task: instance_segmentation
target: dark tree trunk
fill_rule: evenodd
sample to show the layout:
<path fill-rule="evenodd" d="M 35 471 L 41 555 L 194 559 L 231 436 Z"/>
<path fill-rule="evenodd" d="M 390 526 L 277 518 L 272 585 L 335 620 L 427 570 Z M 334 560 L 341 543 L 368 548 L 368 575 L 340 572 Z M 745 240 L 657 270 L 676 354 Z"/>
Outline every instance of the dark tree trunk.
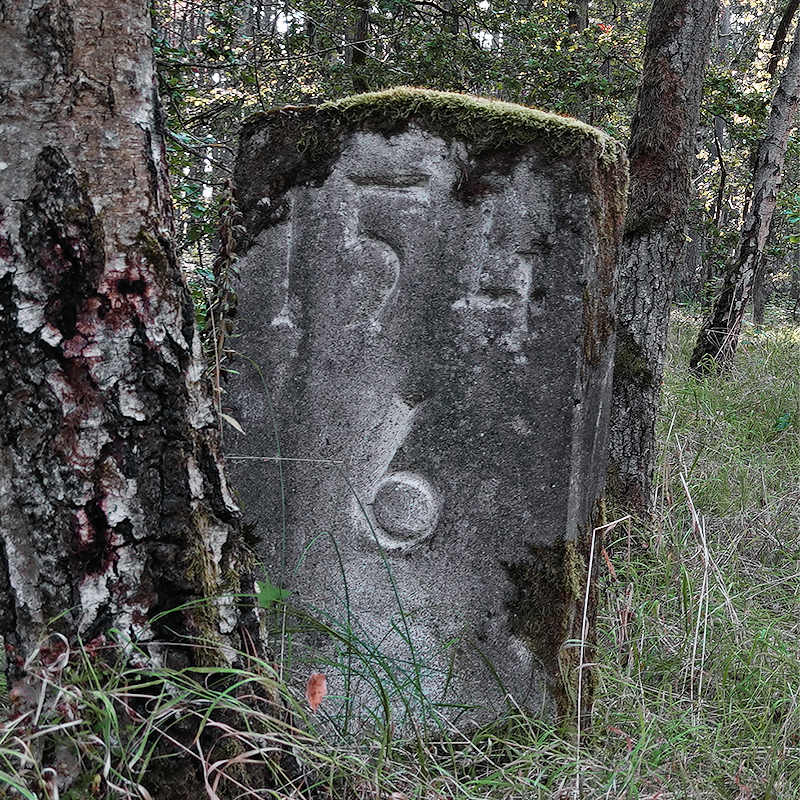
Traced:
<path fill-rule="evenodd" d="M 763 258 L 760 261 L 754 277 L 753 298 L 753 324 L 760 327 L 764 324 L 766 304 L 768 298 L 767 279 L 767 272 L 766 265 Z"/>
<path fill-rule="evenodd" d="M 0 632 L 10 650 L 10 679 L 25 681 L 25 659 L 36 656 L 44 630 L 57 630 L 71 640 L 102 641 L 112 627 L 158 662 L 176 666 L 197 663 L 199 648 L 148 647 L 148 643 L 191 636 L 234 646 L 241 620 L 235 606 L 199 601 L 228 591 L 253 590 L 235 508 L 222 473 L 213 407 L 204 381 L 192 305 L 175 257 L 162 128 L 155 86 L 147 0 L 37 0 L 0 5 L 0 66 L 4 134 L 0 142 L 0 464 Z M 153 624 L 154 614 L 184 606 Z M 184 796 L 158 789 L 159 797 Z"/>
<path fill-rule="evenodd" d="M 351 64 L 353 72 L 353 87 L 355 92 L 365 92 L 369 89 L 365 73 L 369 33 L 369 0 L 356 0 L 355 5 L 356 15 L 353 40 L 351 47 Z"/>
<path fill-rule="evenodd" d="M 800 4 L 800 0 L 789 0 L 785 8 L 775 34 L 772 45 L 770 49 L 770 57 L 767 68 L 768 73 L 772 79 L 775 77 L 780 58 L 786 39 L 789 28 Z"/>
<path fill-rule="evenodd" d="M 800 311 L 800 247 L 792 250 L 792 266 L 791 289 L 791 297 L 794 302 L 793 305 L 792 315 L 795 320 L 798 318 L 798 311 Z"/>
<path fill-rule="evenodd" d="M 611 417 L 609 491 L 614 499 L 640 512 L 649 509 L 655 457 L 655 420 L 660 391 L 674 277 L 684 256 L 685 226 L 703 77 L 718 10 L 718 0 L 656 0 L 649 19 L 643 75 L 628 149 L 631 177 L 625 232 L 619 256 L 617 349 Z"/>
<path fill-rule="evenodd" d="M 442 4 L 442 30 L 447 33 L 453 36 L 458 36 L 461 25 L 461 16 L 459 8 L 457 4 L 457 0 L 444 0 Z"/>
<path fill-rule="evenodd" d="M 576 37 L 588 28 L 588 19 L 589 7 L 588 0 L 571 0 L 568 11 L 568 24 L 571 34 Z M 577 93 L 579 98 L 567 106 L 568 113 L 577 118 L 593 124 L 593 104 L 590 100 L 589 93 L 586 87 L 581 87 Z"/>
<path fill-rule="evenodd" d="M 682 300 L 698 299 L 702 293 L 705 275 L 704 254 L 706 242 L 705 230 L 701 216 L 697 214 L 688 227 L 689 231 L 689 240 L 687 244 L 684 261 L 676 277 L 677 281 L 675 289 L 677 299 Z"/>
<path fill-rule="evenodd" d="M 730 366 L 738 344 L 740 330 L 746 307 L 752 295 L 754 280 L 768 235 L 780 185 L 788 140 L 800 97 L 800 30 L 797 29 L 785 69 L 773 100 L 765 135 L 759 146 L 755 161 L 752 193 L 745 212 L 739 246 L 725 278 L 723 288 L 701 330 L 689 366 L 695 374 L 703 375 L 716 366 L 725 369 Z"/>
<path fill-rule="evenodd" d="M 718 229 L 723 227 L 726 222 L 730 210 L 730 206 L 726 199 L 727 169 L 725 157 L 730 147 L 730 139 L 727 120 L 723 117 L 718 115 L 714 119 L 714 150 L 719 164 L 720 178 L 714 208 L 714 223 Z M 718 37 L 718 52 L 716 56 L 717 64 L 729 69 L 733 53 L 731 45 L 732 30 L 730 5 L 723 5 L 719 16 Z"/>
<path fill-rule="evenodd" d="M 583 31 L 588 27 L 589 5 L 588 0 L 572 0 L 568 13 L 568 23 L 571 30 L 579 33 Z"/>
<path fill-rule="evenodd" d="M 727 168 L 726 158 L 731 145 L 728 121 L 725 117 L 717 115 L 714 119 L 714 151 L 719 165 L 719 180 L 714 207 L 713 222 L 717 232 L 722 231 L 728 224 L 732 209 L 728 195 Z M 724 4 L 719 15 L 718 40 L 718 52 L 716 56 L 716 63 L 724 68 L 729 70 L 734 53 L 731 45 L 732 31 L 731 10 L 729 4 Z M 706 313 L 712 306 L 716 292 L 715 285 L 718 275 L 718 259 L 713 256 L 706 256 L 700 297 L 702 312 Z"/>

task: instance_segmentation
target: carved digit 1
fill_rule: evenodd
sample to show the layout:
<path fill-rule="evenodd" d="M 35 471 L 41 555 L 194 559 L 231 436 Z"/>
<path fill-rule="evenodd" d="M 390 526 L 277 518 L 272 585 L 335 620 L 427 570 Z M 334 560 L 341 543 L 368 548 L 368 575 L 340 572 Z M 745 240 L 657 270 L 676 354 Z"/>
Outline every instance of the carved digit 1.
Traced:
<path fill-rule="evenodd" d="M 285 249 L 281 273 L 282 305 L 279 311 L 270 322 L 272 327 L 284 327 L 294 330 L 296 326 L 292 315 L 290 303 L 290 285 L 292 264 L 294 253 L 295 220 L 294 211 L 294 198 L 290 193 L 289 202 L 288 222 L 281 223 L 285 230 L 284 245 Z"/>

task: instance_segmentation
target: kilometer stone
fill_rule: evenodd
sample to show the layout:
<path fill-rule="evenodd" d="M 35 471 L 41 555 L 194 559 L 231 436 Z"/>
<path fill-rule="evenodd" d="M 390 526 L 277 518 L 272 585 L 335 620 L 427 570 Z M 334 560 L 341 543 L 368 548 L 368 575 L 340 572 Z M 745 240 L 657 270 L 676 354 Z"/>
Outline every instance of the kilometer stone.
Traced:
<path fill-rule="evenodd" d="M 321 623 L 318 633 L 295 635 L 284 646 L 300 679 L 313 670 L 326 672 L 331 692 L 325 708 L 363 716 L 380 707 L 380 683 L 393 713 L 484 720 L 516 706 L 548 716 L 568 713 L 577 671 L 586 590 L 590 639 L 594 597 L 587 568 L 598 497 L 602 491 L 612 362 L 614 260 L 624 206 L 626 167 L 620 146 L 600 132 L 571 119 L 475 97 L 397 88 L 318 106 L 276 109 L 246 123 L 236 167 L 237 197 L 246 230 L 240 250 L 234 368 L 224 401 L 246 435 L 228 432 L 228 458 L 245 516 L 261 539 L 268 580 L 290 590 L 290 603 Z"/>

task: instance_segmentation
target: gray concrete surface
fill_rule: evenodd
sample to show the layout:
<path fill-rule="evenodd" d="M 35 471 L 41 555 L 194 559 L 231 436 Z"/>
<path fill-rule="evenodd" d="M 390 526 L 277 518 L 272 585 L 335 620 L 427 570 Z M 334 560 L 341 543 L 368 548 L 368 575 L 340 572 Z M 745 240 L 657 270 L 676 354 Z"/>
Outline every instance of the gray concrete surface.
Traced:
<path fill-rule="evenodd" d="M 558 158 L 536 144 L 473 156 L 468 141 L 441 135 L 416 122 L 390 135 L 344 124 L 333 155 L 311 179 L 286 165 L 298 163 L 293 132 L 270 115 L 250 128 L 237 165 L 239 193 L 249 232 L 241 254 L 235 368 L 228 385 L 227 410 L 242 424 L 246 435 L 226 434 L 232 477 L 246 518 L 260 536 L 269 580 L 291 589 L 290 602 L 354 637 L 352 648 L 321 632 L 292 637 L 288 651 L 299 682 L 314 669 L 327 673 L 331 694 L 323 711 L 339 714 L 352 696 L 351 712 L 362 720 L 381 707 L 375 681 L 383 681 L 393 715 L 403 716 L 409 702 L 414 717 L 485 721 L 515 704 L 536 714 L 566 713 L 570 698 L 562 683 L 563 667 L 576 661 L 562 644 L 579 629 L 594 504 L 603 484 L 612 351 L 613 252 L 621 215 L 596 186 L 600 168 L 618 195 L 624 167 L 601 165 L 597 147 Z M 413 700 L 421 687 L 433 705 L 423 712 Z"/>

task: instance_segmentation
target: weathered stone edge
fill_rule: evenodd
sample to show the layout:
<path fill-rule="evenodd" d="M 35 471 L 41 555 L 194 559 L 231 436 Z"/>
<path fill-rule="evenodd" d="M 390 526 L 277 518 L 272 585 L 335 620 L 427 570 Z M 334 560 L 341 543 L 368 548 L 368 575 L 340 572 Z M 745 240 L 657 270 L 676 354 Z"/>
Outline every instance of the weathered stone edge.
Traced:
<path fill-rule="evenodd" d="M 279 125 L 288 112 L 305 112 L 310 127 L 318 125 L 328 115 L 349 130 L 364 128 L 393 132 L 410 121 L 447 139 L 456 138 L 464 140 L 475 154 L 515 146 L 522 146 L 536 142 L 542 144 L 555 155 L 569 155 L 587 143 L 596 149 L 598 156 L 605 166 L 617 162 L 625 150 L 620 143 L 600 130 L 573 118 L 515 104 L 471 95 L 410 87 L 396 87 L 391 89 L 355 95 L 317 105 L 283 107 L 253 114 L 242 125 L 243 140 L 264 124 Z"/>
<path fill-rule="evenodd" d="M 469 95 L 406 87 L 356 95 L 318 105 L 287 106 L 252 115 L 242 126 L 234 176 L 238 206 L 244 214 L 249 236 L 284 216 L 283 196 L 290 187 L 304 184 L 319 185 L 324 182 L 347 137 L 358 130 L 371 131 L 390 136 L 416 126 L 448 141 L 463 140 L 471 160 L 531 147 L 552 159 L 577 159 L 582 165 L 578 178 L 591 191 L 598 191 L 615 208 L 624 207 L 627 184 L 627 161 L 624 146 L 605 133 L 575 119 L 509 103 Z M 246 245 L 247 235 L 239 241 L 240 251 Z"/>

